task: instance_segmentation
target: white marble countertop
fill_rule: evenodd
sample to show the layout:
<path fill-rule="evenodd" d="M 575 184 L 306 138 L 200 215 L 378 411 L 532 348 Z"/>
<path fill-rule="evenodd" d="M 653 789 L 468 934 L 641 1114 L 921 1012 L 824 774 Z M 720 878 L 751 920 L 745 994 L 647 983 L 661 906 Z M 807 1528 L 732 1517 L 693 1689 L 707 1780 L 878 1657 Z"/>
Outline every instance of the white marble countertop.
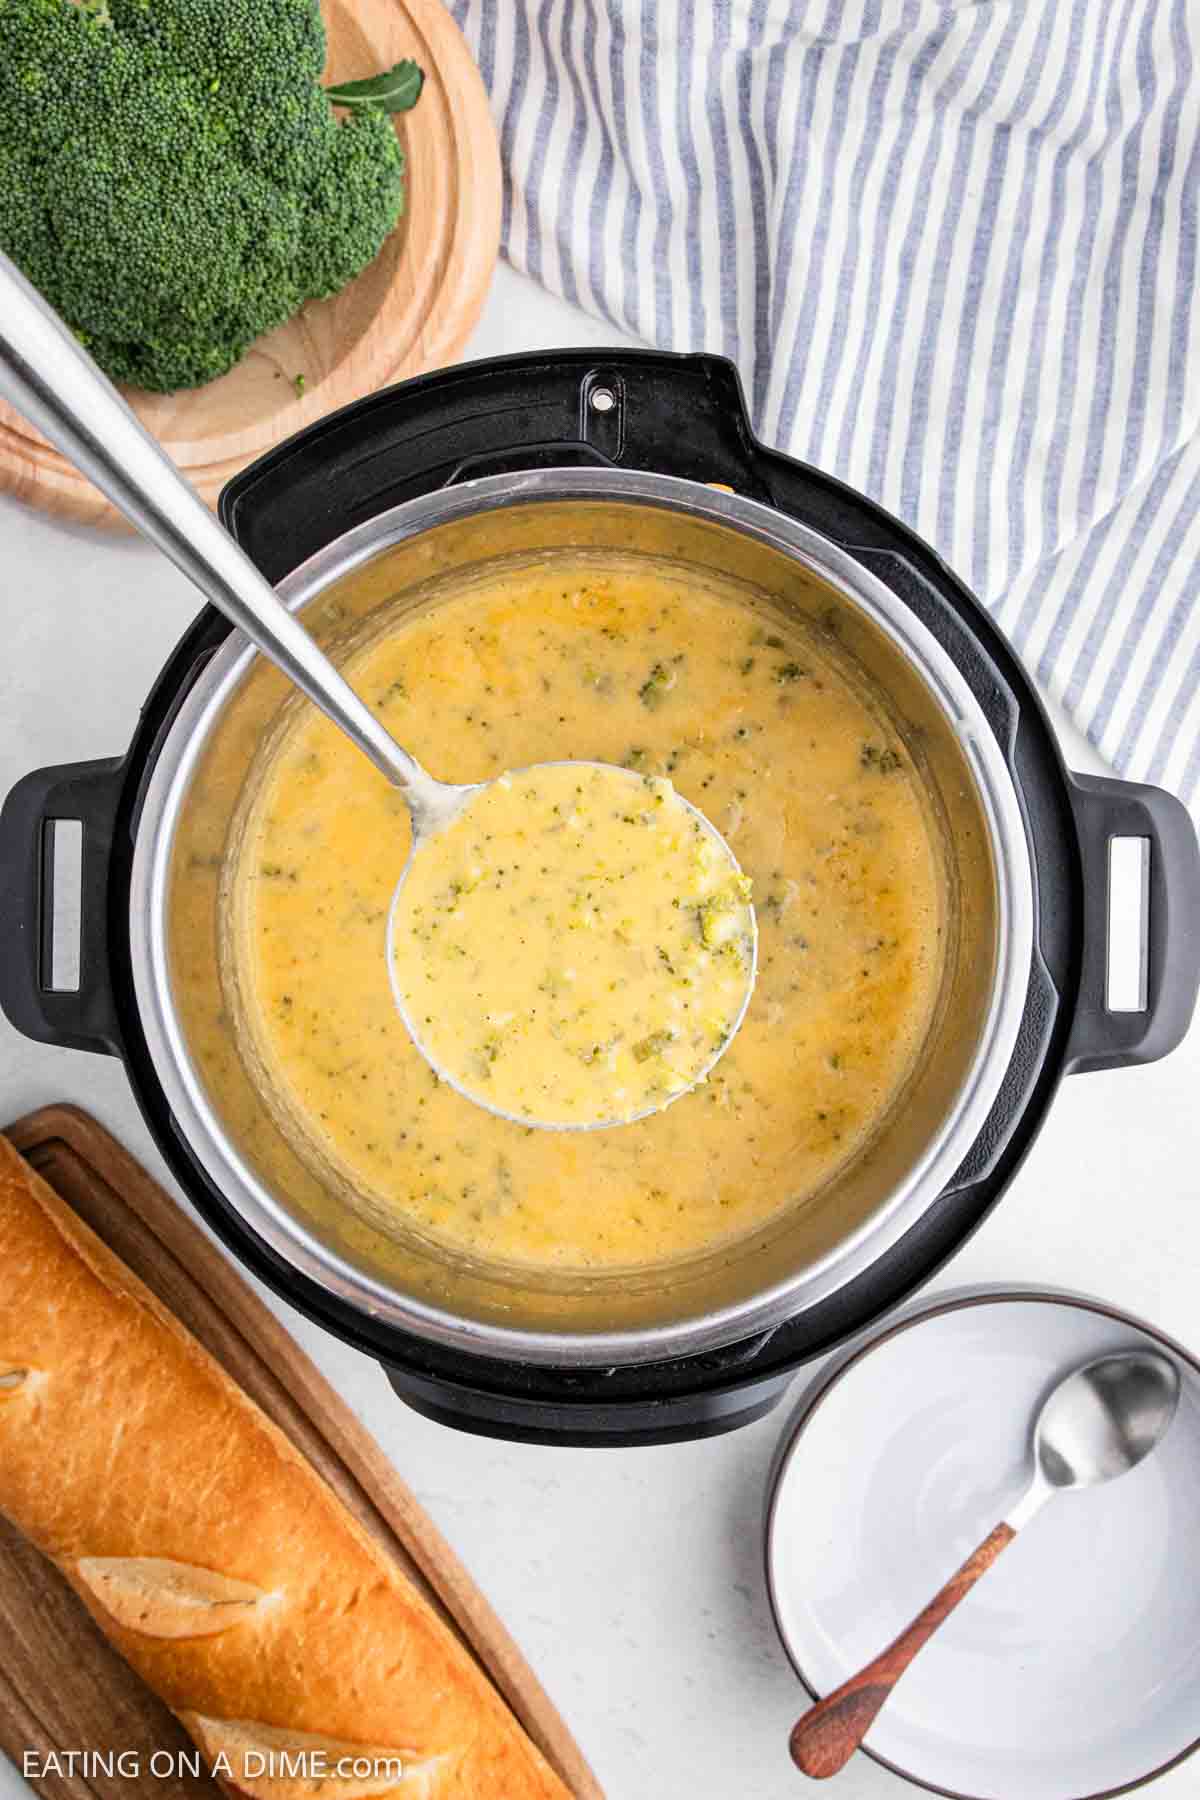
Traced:
<path fill-rule="evenodd" d="M 489 1593 L 569 1721 L 613 1800 L 786 1800 L 804 1789 L 787 1758 L 786 1734 L 802 1698 L 773 1633 L 761 1570 L 761 1517 L 765 1472 L 785 1411 L 731 1436 L 670 1448 L 610 1451 L 521 1447 L 460 1435 L 416 1417 L 395 1400 L 377 1367 L 272 1300 L 290 1328 L 375 1434 Z M 1150 1068 L 1069 1078 L 1009 1195 L 936 1286 L 1001 1280 L 1086 1290 L 1152 1320 L 1187 1343 L 1200 1344 L 1195 1305 L 1200 1273 L 1200 1025 L 1176 1055 Z M 123 752 L 148 687 L 198 604 L 187 584 L 140 544 L 54 523 L 0 496 L 0 793 L 29 768 Z M 170 1186 L 116 1060 L 34 1046 L 0 1020 L 0 1122 L 51 1100 L 71 1100 L 92 1111 Z M 475 357 L 539 346 L 611 343 L 615 334 L 501 269 L 468 354 Z M 897 1800 L 912 1789 L 862 1759 L 836 1783 L 839 1800 Z M 1165 1776 L 1152 1790 L 1164 1800 L 1194 1796 L 1200 1776 L 1194 1763 Z M 1103 766 L 1064 725 L 1067 754 L 1078 768 Z M 23 1780 L 0 1758 L 0 1800 L 27 1794 Z"/>

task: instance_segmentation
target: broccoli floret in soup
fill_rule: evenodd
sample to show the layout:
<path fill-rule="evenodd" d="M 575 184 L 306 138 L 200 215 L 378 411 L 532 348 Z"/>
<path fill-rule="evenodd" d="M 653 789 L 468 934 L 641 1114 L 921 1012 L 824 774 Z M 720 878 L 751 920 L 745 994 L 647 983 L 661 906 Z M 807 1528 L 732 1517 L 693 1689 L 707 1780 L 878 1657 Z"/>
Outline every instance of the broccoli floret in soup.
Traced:
<path fill-rule="evenodd" d="M 202 384 L 230 369 L 256 338 L 287 320 L 308 300 L 336 293 L 373 261 L 403 211 L 404 159 L 388 112 L 369 104 L 336 110 L 321 85 L 326 37 L 316 0 L 0 0 L 0 245 L 44 294 L 112 378 L 161 392 Z"/>

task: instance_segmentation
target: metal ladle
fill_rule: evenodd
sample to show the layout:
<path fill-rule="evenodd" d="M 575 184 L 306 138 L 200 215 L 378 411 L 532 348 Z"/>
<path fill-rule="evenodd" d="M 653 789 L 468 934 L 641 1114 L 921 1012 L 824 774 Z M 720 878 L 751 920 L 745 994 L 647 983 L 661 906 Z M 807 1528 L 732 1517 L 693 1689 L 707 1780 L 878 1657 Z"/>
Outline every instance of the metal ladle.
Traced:
<path fill-rule="evenodd" d="M 1032 1477 L 1023 1496 L 906 1630 L 868 1665 L 812 1707 L 797 1723 L 790 1736 L 791 1757 L 803 1773 L 820 1780 L 840 1772 L 863 1740 L 894 1687 L 926 1643 L 1014 1539 L 1056 1494 L 1103 1484 L 1131 1470 L 1156 1448 L 1174 1418 L 1181 1390 L 1177 1365 L 1155 1351 L 1133 1351 L 1103 1357 L 1079 1367 L 1056 1385 L 1039 1412 L 1034 1433 Z"/>
<path fill-rule="evenodd" d="M 99 489 L 144 537 L 152 541 L 235 626 L 346 735 L 404 797 L 412 822 L 412 849 L 396 891 L 404 882 L 421 847 L 491 783 L 455 784 L 438 781 L 398 744 L 341 675 L 138 419 L 62 320 L 6 256 L 0 253 L 0 392 Z M 397 1004 L 409 1033 L 438 1076 L 475 1103 L 523 1125 L 555 1129 L 595 1129 L 645 1116 L 656 1104 L 626 1119 L 563 1125 L 508 1113 L 438 1063 L 423 1043 L 397 991 Z M 756 934 L 751 913 L 751 946 L 743 998 L 730 1032 L 671 1101 L 703 1080 L 733 1038 L 745 1015 L 756 973 Z M 729 845 L 704 814 L 679 795 L 679 803 L 699 822 L 735 876 L 741 872 Z M 580 767 L 600 768 L 630 781 L 630 771 L 606 764 L 581 762 Z"/>

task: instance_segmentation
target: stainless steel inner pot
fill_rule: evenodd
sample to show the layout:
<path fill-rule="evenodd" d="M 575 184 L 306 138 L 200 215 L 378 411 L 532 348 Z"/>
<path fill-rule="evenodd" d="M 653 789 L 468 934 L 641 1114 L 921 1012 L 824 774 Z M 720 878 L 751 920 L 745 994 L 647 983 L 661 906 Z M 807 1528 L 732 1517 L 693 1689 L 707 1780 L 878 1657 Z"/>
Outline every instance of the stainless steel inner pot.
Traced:
<path fill-rule="evenodd" d="M 222 972 L 230 858 L 255 772 L 292 696 L 284 681 L 235 633 L 207 666 L 175 717 L 149 780 L 135 842 L 130 921 L 135 991 L 150 1050 L 172 1113 L 194 1156 L 252 1231 L 295 1269 L 376 1321 L 461 1350 L 569 1367 L 638 1363 L 715 1348 L 780 1323 L 844 1286 L 898 1240 L 951 1181 L 985 1122 L 1013 1052 L 1030 972 L 1035 902 L 1024 825 L 1006 762 L 969 687 L 945 652 L 888 588 L 837 546 L 771 508 L 691 482 L 639 472 L 554 469 L 484 478 L 408 502 L 347 533 L 294 572 L 279 590 L 337 661 L 392 614 L 419 602 L 432 582 L 474 577 L 494 558 L 583 549 L 643 553 L 737 580 L 768 604 L 830 635 L 886 707 L 924 774 L 929 803 L 940 824 L 954 922 L 936 1017 L 904 1093 L 863 1150 L 817 1195 L 781 1212 L 757 1232 L 699 1257 L 643 1270 L 543 1275 L 469 1261 L 372 1216 L 299 1146 L 252 1046 L 236 1027 L 238 1002 Z"/>

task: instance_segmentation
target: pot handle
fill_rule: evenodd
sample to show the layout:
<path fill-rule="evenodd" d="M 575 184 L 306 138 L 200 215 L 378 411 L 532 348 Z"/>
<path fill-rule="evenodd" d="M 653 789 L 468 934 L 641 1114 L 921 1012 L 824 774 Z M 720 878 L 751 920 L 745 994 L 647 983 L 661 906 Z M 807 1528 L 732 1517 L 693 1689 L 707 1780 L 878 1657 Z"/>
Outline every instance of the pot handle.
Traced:
<path fill-rule="evenodd" d="M 117 810 L 123 783 L 123 761 L 118 758 L 58 766 L 33 772 L 14 785 L 0 811 L 0 915 L 6 926 L 0 937 L 0 1006 L 15 1028 L 31 1039 L 61 1047 L 121 1055 L 122 1045 L 108 959 L 108 876 Z M 69 989 L 53 987 L 54 893 L 54 828 L 59 821 L 78 821 L 82 826 L 78 986 Z"/>
<path fill-rule="evenodd" d="M 1130 1066 L 1156 1061 L 1177 1047 L 1188 1030 L 1200 986 L 1200 847 L 1191 817 L 1181 800 L 1161 789 L 1111 778 L 1072 774 L 1069 789 L 1082 860 L 1084 895 L 1084 937 L 1079 1001 L 1067 1049 L 1066 1067 L 1070 1073 Z M 1110 845 L 1122 837 L 1145 840 L 1146 871 L 1142 926 L 1146 1000 L 1141 1010 L 1115 1010 L 1108 1005 L 1110 910 Z"/>

